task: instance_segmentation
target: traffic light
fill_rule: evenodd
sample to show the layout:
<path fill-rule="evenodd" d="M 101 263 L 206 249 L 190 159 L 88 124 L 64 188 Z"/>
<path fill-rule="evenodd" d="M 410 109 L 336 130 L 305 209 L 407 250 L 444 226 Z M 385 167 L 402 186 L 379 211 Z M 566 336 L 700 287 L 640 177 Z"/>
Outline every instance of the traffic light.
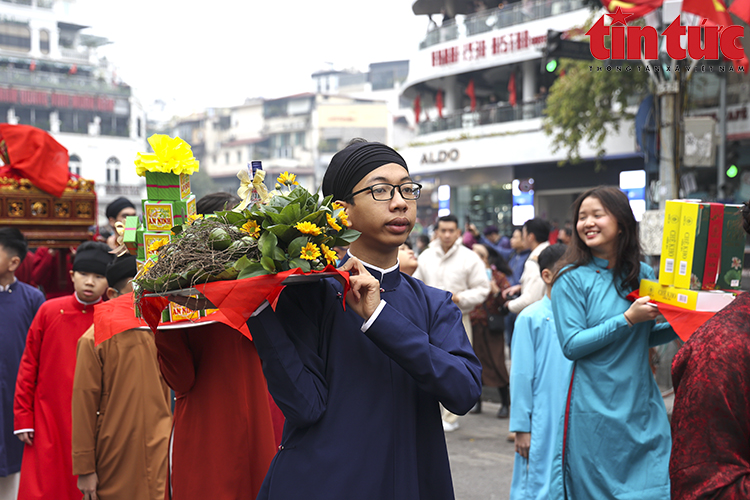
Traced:
<path fill-rule="evenodd" d="M 553 73 L 556 71 L 558 64 L 556 53 L 560 50 L 561 46 L 563 32 L 552 30 L 548 30 L 544 52 L 544 56 L 542 62 L 544 70 L 549 73 Z"/>
<path fill-rule="evenodd" d="M 739 172 L 738 165 L 740 144 L 739 141 L 732 141 L 727 144 L 726 153 L 726 175 L 728 178 L 732 178 L 736 177 Z"/>

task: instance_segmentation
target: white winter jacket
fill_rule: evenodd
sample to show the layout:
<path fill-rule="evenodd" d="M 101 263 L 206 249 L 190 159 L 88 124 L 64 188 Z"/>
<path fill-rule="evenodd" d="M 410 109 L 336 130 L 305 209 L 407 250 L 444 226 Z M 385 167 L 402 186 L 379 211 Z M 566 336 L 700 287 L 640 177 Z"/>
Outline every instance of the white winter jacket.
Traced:
<path fill-rule="evenodd" d="M 448 251 L 444 252 L 439 240 L 434 240 L 419 256 L 417 269 L 413 276 L 419 279 L 429 286 L 448 291 L 454 294 L 458 299 L 457 305 L 464 314 L 468 313 L 477 305 L 483 302 L 488 296 L 490 292 L 490 284 L 484 264 L 477 254 L 463 245 L 460 237 Z"/>

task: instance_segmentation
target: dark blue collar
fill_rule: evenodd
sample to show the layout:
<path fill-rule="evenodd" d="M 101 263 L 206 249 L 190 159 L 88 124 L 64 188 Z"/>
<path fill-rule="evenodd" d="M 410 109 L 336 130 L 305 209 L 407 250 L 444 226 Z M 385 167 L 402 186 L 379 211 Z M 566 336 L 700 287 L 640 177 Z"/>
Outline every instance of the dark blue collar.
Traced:
<path fill-rule="evenodd" d="M 381 291 L 394 291 L 401 281 L 401 275 L 398 262 L 392 267 L 387 269 L 383 269 L 363 261 L 362 262 L 370 273 L 381 283 Z M 349 258 L 354 256 L 347 250 L 347 254 L 342 261 L 342 264 L 348 260 Z"/>

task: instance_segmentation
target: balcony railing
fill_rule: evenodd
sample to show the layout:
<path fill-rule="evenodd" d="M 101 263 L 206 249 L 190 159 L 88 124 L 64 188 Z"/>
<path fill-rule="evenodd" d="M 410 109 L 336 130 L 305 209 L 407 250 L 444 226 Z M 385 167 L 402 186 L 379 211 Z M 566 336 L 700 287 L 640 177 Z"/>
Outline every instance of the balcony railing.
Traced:
<path fill-rule="evenodd" d="M 473 112 L 459 112 L 440 118 L 419 123 L 418 134 L 420 135 L 449 130 L 464 129 L 498 123 L 502 123 L 541 117 L 546 106 L 546 100 L 541 100 L 519 103 L 516 107 L 506 104 L 485 106 Z"/>
<path fill-rule="evenodd" d="M 446 22 L 440 27 L 433 29 L 420 44 L 420 49 L 424 49 L 433 45 L 490 31 L 524 23 L 535 20 L 550 17 L 586 7 L 583 0 L 525 0 L 505 7 L 501 9 L 491 9 L 465 16 L 461 19 Z"/>
<path fill-rule="evenodd" d="M 145 185 L 135 185 L 113 184 L 105 184 L 105 195 L 132 196 L 141 196 L 141 193 Z"/>
<path fill-rule="evenodd" d="M 123 86 L 113 85 L 103 80 L 100 80 L 89 77 L 54 73 L 36 72 L 20 69 L 4 68 L 0 70 L 0 84 L 23 85 L 32 87 L 47 88 L 55 90 L 62 90 L 101 93 L 126 97 L 131 96 L 131 88 L 127 86 Z"/>

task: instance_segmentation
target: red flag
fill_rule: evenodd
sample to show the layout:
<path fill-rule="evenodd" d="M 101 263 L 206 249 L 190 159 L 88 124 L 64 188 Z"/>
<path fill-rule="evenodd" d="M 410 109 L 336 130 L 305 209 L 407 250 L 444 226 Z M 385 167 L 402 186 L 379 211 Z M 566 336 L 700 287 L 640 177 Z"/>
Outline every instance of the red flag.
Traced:
<path fill-rule="evenodd" d="M 513 72 L 510 77 L 507 89 L 509 95 L 508 100 L 511 106 L 515 107 L 517 103 L 516 87 L 516 83 L 515 72 Z"/>
<path fill-rule="evenodd" d="M 747 24 L 750 24 L 750 0 L 734 0 L 729 8 L 729 12 L 735 15 Z"/>
<path fill-rule="evenodd" d="M 470 98 L 470 108 L 473 113 L 476 109 L 476 100 L 474 80 L 472 78 L 468 84 L 465 92 Z"/>
<path fill-rule="evenodd" d="M 601 0 L 602 3 L 609 12 L 615 12 L 619 6 L 623 12 L 631 15 L 628 19 L 628 21 L 632 21 L 643 16 L 661 6 L 664 0 L 634 0 L 630 1 L 616 0 Z"/>
<path fill-rule="evenodd" d="M 720 26 L 729 26 L 733 24 L 731 17 L 727 11 L 726 6 L 722 0 L 683 0 L 682 11 L 690 13 L 709 20 Z"/>
<path fill-rule="evenodd" d="M 414 100 L 413 107 L 415 115 L 415 123 L 419 124 L 420 120 L 420 114 L 421 110 L 420 97 L 418 94 L 417 96 Z"/>
<path fill-rule="evenodd" d="M 15 172 L 31 181 L 33 185 L 54 196 L 61 197 L 69 179 L 69 152 L 45 131 L 28 125 L 12 125 L 5 123 L 0 125 L 0 140 L 5 142 L 11 167 Z"/>
<path fill-rule="evenodd" d="M 435 100 L 438 113 L 438 117 L 443 118 L 443 91 L 438 89 Z"/>

